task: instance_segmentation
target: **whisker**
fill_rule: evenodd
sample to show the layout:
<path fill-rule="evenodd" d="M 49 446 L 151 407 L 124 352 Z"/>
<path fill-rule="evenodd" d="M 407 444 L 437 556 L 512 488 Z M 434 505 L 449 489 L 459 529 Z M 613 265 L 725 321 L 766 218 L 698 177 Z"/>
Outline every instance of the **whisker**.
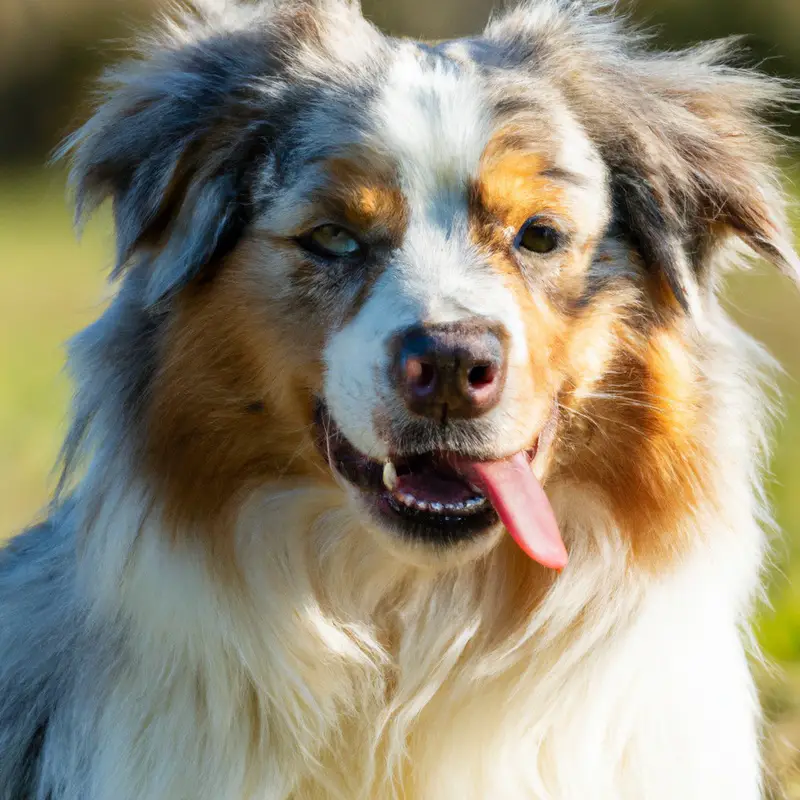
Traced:
<path fill-rule="evenodd" d="M 607 432 L 602 429 L 595 418 L 587 413 L 566 406 L 560 402 L 558 402 L 558 407 L 562 410 L 572 415 L 583 419 L 599 430 L 602 435 L 608 436 Z"/>
<path fill-rule="evenodd" d="M 638 400 L 626 393 L 592 392 L 588 392 L 579 394 L 580 399 L 589 399 L 606 400 L 619 403 L 627 406 L 647 409 L 659 413 L 666 413 L 666 409 L 654 404 L 642 400 Z M 678 409 L 685 408 L 686 404 L 678 402 L 671 398 L 646 392 L 640 392 L 641 395 L 663 401 L 670 409 Z M 576 396 L 573 391 L 572 396 Z"/>
<path fill-rule="evenodd" d="M 638 434 L 644 434 L 643 430 L 635 426 L 610 417 L 597 414 L 590 415 L 584 412 L 569 408 L 560 403 L 559 404 L 560 407 L 567 411 L 585 419 L 596 427 L 599 432 L 611 441 L 610 435 L 598 422 L 598 420 L 610 423 L 619 427 L 624 428 Z"/>

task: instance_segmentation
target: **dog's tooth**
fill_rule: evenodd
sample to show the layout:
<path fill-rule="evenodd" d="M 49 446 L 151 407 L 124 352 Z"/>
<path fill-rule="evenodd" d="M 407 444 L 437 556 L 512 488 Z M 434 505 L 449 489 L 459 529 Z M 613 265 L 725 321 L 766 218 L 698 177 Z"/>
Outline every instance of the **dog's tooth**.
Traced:
<path fill-rule="evenodd" d="M 422 511 L 426 511 L 430 510 L 429 504 L 425 501 L 418 500 L 414 499 L 414 504 L 416 508 Z"/>
<path fill-rule="evenodd" d="M 396 488 L 398 478 L 395 466 L 392 461 L 388 461 L 384 464 L 383 471 L 383 483 L 387 490 L 392 491 Z"/>
<path fill-rule="evenodd" d="M 400 492 L 394 495 L 400 502 L 409 507 L 415 506 L 415 499 L 411 495 L 404 492 Z"/>
<path fill-rule="evenodd" d="M 429 505 L 432 512 L 438 513 L 442 513 L 446 506 L 441 503 L 437 502 L 433 502 Z"/>

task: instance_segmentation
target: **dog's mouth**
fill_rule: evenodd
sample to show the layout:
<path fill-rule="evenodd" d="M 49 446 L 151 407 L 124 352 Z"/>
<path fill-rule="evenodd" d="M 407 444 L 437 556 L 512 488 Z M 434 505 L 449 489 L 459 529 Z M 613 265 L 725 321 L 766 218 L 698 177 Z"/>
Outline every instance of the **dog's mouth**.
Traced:
<path fill-rule="evenodd" d="M 316 411 L 316 443 L 333 470 L 359 491 L 371 511 L 381 524 L 402 536 L 443 546 L 471 540 L 495 530 L 501 522 L 525 552 L 544 566 L 561 570 L 567 563 L 567 554 L 548 500 L 533 472 L 532 465 L 542 440 L 541 435 L 532 448 L 502 459 L 483 460 L 450 449 L 405 455 L 396 453 L 383 462 L 371 459 L 356 449 L 339 429 L 324 404 L 319 402 Z"/>

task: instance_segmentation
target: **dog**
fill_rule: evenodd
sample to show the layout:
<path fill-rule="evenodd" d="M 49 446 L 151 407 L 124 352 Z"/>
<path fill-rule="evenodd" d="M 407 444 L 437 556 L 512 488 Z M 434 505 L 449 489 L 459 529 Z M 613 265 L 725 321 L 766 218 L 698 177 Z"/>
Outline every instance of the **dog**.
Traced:
<path fill-rule="evenodd" d="M 770 428 L 771 360 L 726 314 L 717 298 L 726 271 L 756 254 L 798 279 L 777 164 L 781 138 L 768 126 L 770 112 L 791 100 L 791 86 L 729 63 L 725 43 L 660 54 L 612 10 L 568 0 L 529 0 L 494 18 L 480 37 L 429 44 L 384 36 L 347 0 L 276 0 L 180 10 L 145 42 L 140 55 L 107 75 L 95 114 L 67 143 L 79 219 L 110 197 L 116 229 L 116 294 L 100 318 L 75 338 L 68 357 L 76 388 L 63 474 L 47 519 L 11 541 L 0 555 L 0 799 L 5 800 L 644 800 L 753 800 L 762 796 L 761 719 L 749 664 L 748 612 L 759 591 L 770 520 L 760 479 Z"/>

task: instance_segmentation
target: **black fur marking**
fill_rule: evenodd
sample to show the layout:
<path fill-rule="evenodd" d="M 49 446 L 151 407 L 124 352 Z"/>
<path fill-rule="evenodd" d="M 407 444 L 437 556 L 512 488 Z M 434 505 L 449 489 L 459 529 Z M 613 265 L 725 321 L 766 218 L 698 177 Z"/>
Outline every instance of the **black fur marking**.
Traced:
<path fill-rule="evenodd" d="M 619 171 L 612 177 L 612 190 L 615 221 L 621 226 L 630 242 L 640 254 L 646 266 L 653 270 L 661 269 L 682 308 L 688 312 L 689 308 L 686 288 L 677 261 L 682 255 L 678 248 L 682 246 L 685 236 L 676 223 L 669 222 L 651 187 L 645 178 Z"/>
<path fill-rule="evenodd" d="M 115 276 L 133 263 L 145 263 L 150 276 L 146 297 L 149 306 L 163 301 L 230 251 L 252 218 L 254 178 L 275 141 L 274 120 L 286 117 L 287 93 L 267 91 L 264 87 L 280 87 L 285 68 L 271 53 L 288 47 L 279 41 L 280 33 L 242 31 L 159 53 L 156 57 L 114 72 L 106 79 L 111 91 L 95 117 L 64 145 L 60 155 L 75 152 L 72 180 L 76 186 L 78 215 L 88 212 L 108 196 L 113 199 L 118 248 Z"/>

